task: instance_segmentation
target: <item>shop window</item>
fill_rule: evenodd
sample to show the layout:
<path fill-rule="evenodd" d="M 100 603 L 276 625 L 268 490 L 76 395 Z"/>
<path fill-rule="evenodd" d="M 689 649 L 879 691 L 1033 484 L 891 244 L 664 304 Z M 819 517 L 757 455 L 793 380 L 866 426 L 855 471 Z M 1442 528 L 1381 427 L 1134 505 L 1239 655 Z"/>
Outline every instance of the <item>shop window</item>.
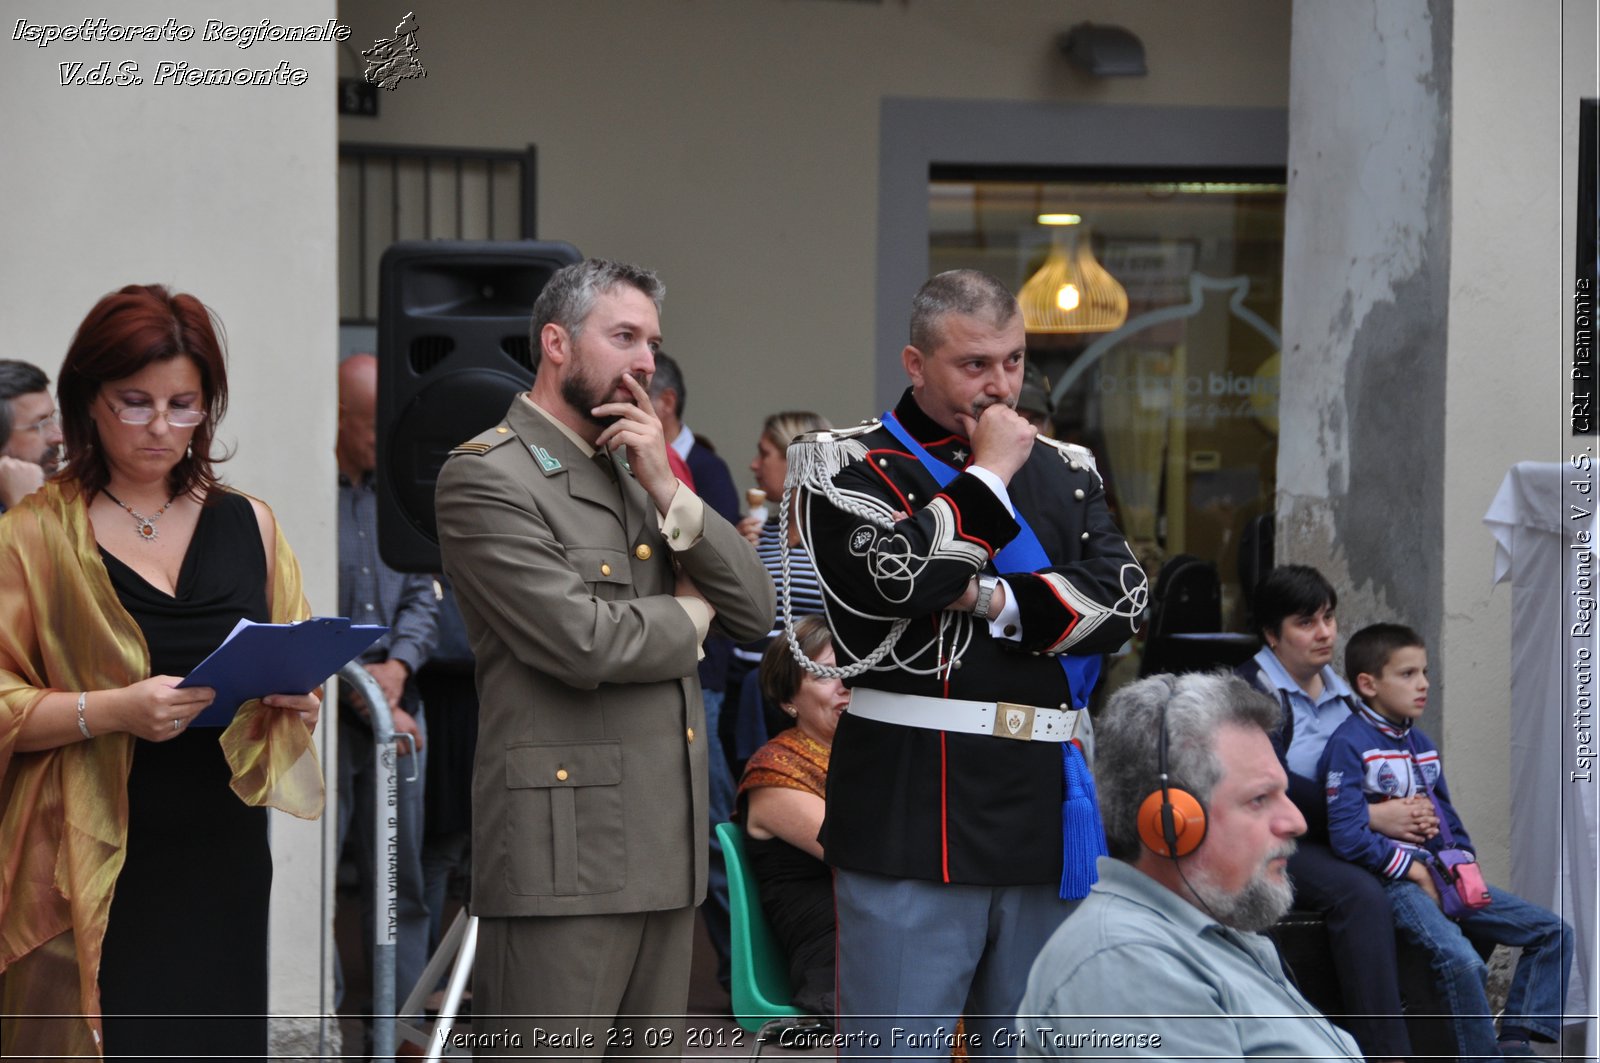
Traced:
<path fill-rule="evenodd" d="M 933 167 L 928 194 L 931 272 L 954 268 L 986 269 L 1018 292 L 1044 268 L 1057 312 L 1043 308 L 1029 320 L 1028 361 L 1044 371 L 1054 402 L 1053 424 L 1056 437 L 1086 444 L 1095 452 L 1119 521 L 1154 582 L 1164 560 L 1186 553 L 1215 563 L 1220 578 L 1223 630 L 1247 631 L 1247 606 L 1240 580 L 1240 544 L 1254 528 L 1270 527 L 1275 488 L 1285 187 L 1283 170 L 1209 173 L 979 170 Z M 1061 260 L 1084 261 L 1084 248 L 1126 296 L 1125 305 L 1094 276 L 1062 280 Z"/>

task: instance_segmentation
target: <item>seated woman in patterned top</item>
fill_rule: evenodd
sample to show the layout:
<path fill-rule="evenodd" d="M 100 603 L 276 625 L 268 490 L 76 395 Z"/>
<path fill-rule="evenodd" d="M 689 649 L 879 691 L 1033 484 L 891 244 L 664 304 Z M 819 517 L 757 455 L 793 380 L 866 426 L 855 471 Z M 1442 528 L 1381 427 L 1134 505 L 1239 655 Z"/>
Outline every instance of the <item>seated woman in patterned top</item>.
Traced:
<path fill-rule="evenodd" d="M 834 917 L 831 871 L 821 858 L 823 852 L 817 838 L 823 820 L 825 787 L 830 749 L 838 719 L 848 706 L 850 695 L 839 679 L 820 679 L 803 670 L 791 654 L 787 637 L 774 638 L 762 659 L 759 673 L 764 694 L 793 719 L 795 725 L 772 738 L 749 759 L 738 791 L 737 814 L 747 835 L 747 850 L 769 923 L 788 957 L 794 1004 L 809 1014 L 831 1017 L 835 1012 Z M 830 633 L 822 616 L 807 616 L 796 623 L 796 638 L 807 657 L 827 666 L 836 663 Z"/>

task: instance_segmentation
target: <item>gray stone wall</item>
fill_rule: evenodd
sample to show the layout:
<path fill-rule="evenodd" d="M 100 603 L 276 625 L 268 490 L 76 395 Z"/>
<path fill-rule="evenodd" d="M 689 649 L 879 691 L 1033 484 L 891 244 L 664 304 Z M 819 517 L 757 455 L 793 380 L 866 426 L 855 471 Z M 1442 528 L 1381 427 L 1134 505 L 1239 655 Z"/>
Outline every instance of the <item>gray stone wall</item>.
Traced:
<path fill-rule="evenodd" d="M 1446 352 L 1450 264 L 1450 4 L 1445 0 L 1297 0 L 1292 27 L 1289 178 L 1286 226 L 1283 387 L 1280 410 L 1278 561 L 1314 564 L 1339 588 L 1342 633 L 1381 619 L 1408 622 L 1436 647 L 1441 636 Z M 1440 720 L 1425 718 L 1424 725 L 1437 733 Z"/>

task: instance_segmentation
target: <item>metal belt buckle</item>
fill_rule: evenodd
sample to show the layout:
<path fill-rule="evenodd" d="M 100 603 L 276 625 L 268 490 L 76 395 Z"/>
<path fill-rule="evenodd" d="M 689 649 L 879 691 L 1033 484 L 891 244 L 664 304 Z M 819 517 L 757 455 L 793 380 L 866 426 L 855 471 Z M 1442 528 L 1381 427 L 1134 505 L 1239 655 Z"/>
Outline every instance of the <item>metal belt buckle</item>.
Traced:
<path fill-rule="evenodd" d="M 1033 706 L 1002 702 L 996 704 L 996 712 L 991 733 L 998 737 L 1031 742 L 1033 734 L 1033 719 L 1035 710 Z"/>

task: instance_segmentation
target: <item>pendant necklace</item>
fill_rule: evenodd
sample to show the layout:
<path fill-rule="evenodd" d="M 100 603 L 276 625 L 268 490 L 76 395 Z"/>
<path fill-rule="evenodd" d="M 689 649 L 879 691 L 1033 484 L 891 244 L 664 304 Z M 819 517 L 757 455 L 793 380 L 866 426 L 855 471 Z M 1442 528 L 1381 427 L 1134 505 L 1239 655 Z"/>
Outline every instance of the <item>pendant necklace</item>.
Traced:
<path fill-rule="evenodd" d="M 145 542 L 152 542 L 158 538 L 158 532 L 154 525 L 173 503 L 176 498 L 176 494 L 169 498 L 168 502 L 150 516 L 145 516 L 139 513 L 126 503 L 119 499 L 107 489 L 102 488 L 102 493 L 132 516 L 137 526 L 137 533 Z"/>

